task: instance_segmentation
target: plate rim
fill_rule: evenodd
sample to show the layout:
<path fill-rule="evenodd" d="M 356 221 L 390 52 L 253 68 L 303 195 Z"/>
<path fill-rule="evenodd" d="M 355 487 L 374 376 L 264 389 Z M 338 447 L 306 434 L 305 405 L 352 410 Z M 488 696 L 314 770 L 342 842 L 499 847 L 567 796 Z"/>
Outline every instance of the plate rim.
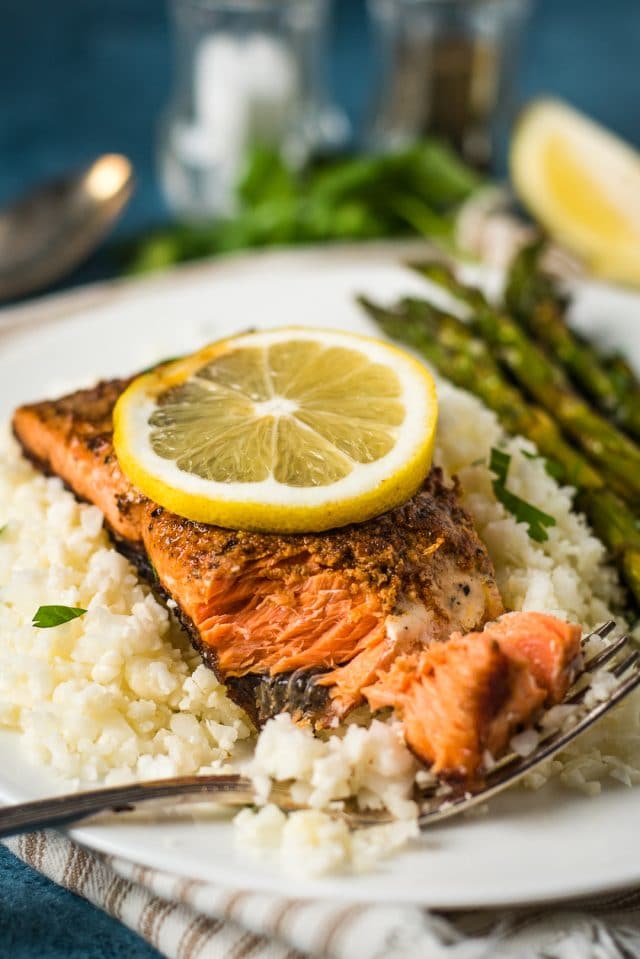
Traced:
<path fill-rule="evenodd" d="M 36 302 L 0 309 L 0 343 L 5 342 L 11 348 L 31 339 L 39 327 L 73 319 L 85 312 L 89 314 L 130 299 L 151 294 L 164 288 L 173 290 L 183 284 L 244 270 L 258 261 L 262 267 L 282 269 L 304 259 L 315 265 L 339 263 L 346 268 L 355 262 L 362 264 L 364 256 L 393 265 L 414 254 L 418 247 L 424 255 L 429 249 L 423 241 L 411 241 L 406 243 L 381 242 L 258 251 L 249 251 L 170 269 L 149 277 L 118 279 L 44 297 Z M 539 896 L 489 898 L 480 896 L 475 903 L 467 897 L 463 901 L 393 898 L 395 902 L 414 903 L 433 908 L 482 908 L 566 902 L 604 892 L 615 892 L 640 882 L 640 860 L 638 866 L 628 870 L 623 876 L 599 881 L 590 879 L 575 883 L 570 891 L 556 891 L 551 897 L 542 892 Z M 97 851 L 134 861 L 114 850 L 114 844 L 90 833 L 90 827 L 79 826 L 66 831 L 72 840 Z M 356 882 L 351 882 L 350 901 L 358 902 L 380 901 L 359 893 Z M 303 899 L 332 898 L 311 889 L 307 891 L 303 881 L 297 894 Z M 268 878 L 256 877 L 253 889 L 274 891 L 273 881 Z M 620 288 L 590 281 L 579 285 L 608 289 L 621 292 Z M 247 876 L 235 884 L 233 880 L 228 884 L 234 888 L 247 888 Z M 640 307 L 640 293 L 623 290 L 637 300 Z M 283 874 L 283 883 L 290 883 L 292 878 Z M 179 874 L 191 878 L 192 874 L 185 871 Z M 0 781 L 0 796 L 6 793 Z M 250 872 L 251 864 L 249 859 L 246 872 Z M 344 888 L 333 895 L 343 895 Z M 163 868 L 153 864 L 154 870 Z"/>

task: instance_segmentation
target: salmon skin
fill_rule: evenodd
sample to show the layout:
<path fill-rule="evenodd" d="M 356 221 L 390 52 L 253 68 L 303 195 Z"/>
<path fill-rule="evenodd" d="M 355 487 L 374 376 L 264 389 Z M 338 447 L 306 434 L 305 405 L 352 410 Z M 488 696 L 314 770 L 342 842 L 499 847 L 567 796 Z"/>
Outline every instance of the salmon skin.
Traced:
<path fill-rule="evenodd" d="M 475 651 L 469 662 L 477 678 L 507 690 L 495 708 L 509 710 L 511 699 L 520 703 L 517 718 L 506 725 L 514 729 L 541 708 L 540 689 L 532 666 L 529 685 L 523 682 L 523 668 L 505 667 L 506 652 L 495 655 L 496 640 L 468 638 L 504 612 L 490 559 L 459 499 L 457 484 L 447 485 L 439 469 L 433 468 L 420 491 L 407 503 L 367 522 L 316 534 L 277 535 L 225 529 L 186 520 L 156 505 L 130 484 L 120 469 L 113 447 L 112 413 L 116 401 L 131 380 L 118 379 L 54 400 L 23 406 L 14 413 L 13 430 L 27 457 L 43 472 L 59 476 L 78 498 L 99 506 L 114 542 L 163 597 L 174 600 L 177 614 L 208 665 L 258 725 L 283 710 L 318 727 L 330 726 L 366 699 L 374 709 L 391 704 L 404 719 L 406 729 L 420 725 L 408 685 L 427 689 L 425 677 L 439 655 L 451 660 L 452 676 L 463 649 Z M 461 758 L 459 745 L 440 755 L 428 746 L 429 734 L 414 732 L 406 736 L 416 753 L 446 774 L 461 775 L 478 765 L 478 749 Z M 540 674 L 555 661 L 544 653 L 546 637 L 519 658 L 537 658 Z M 468 713 L 469 721 L 481 723 L 482 708 Z M 558 675 L 556 689 L 545 698 L 555 699 L 564 682 Z M 480 647 L 492 650 L 480 661 Z M 481 731 L 478 744 L 488 738 Z"/>

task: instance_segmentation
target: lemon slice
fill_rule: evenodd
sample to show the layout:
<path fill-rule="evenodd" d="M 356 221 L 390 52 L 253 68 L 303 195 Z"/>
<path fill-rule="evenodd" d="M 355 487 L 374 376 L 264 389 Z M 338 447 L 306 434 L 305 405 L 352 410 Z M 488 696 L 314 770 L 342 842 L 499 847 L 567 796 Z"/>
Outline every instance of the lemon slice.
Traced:
<path fill-rule="evenodd" d="M 318 531 L 370 518 L 407 500 L 420 486 L 430 466 L 437 418 L 436 388 L 427 369 L 405 352 L 378 340 L 330 330 L 285 328 L 239 336 L 213 343 L 195 354 L 138 377 L 121 396 L 114 411 L 115 447 L 121 468 L 135 486 L 160 505 L 189 519 L 227 527 L 274 532 Z"/>
<path fill-rule="evenodd" d="M 611 280 L 640 284 L 640 154 L 605 129 L 560 101 L 540 100 L 531 105 L 521 117 L 512 142 L 510 160 L 512 181 L 522 202 L 556 239 L 585 260 L 594 273 Z"/>

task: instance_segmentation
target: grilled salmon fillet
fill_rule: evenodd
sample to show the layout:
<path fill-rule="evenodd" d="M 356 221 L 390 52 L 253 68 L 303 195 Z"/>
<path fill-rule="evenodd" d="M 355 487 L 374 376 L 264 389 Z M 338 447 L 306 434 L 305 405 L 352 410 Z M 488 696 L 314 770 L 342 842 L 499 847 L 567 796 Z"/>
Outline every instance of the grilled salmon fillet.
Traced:
<path fill-rule="evenodd" d="M 411 729 L 420 725 L 420 696 L 436 703 L 425 677 L 438 657 L 451 657 L 452 676 L 466 651 L 475 650 L 469 665 L 478 682 L 503 691 L 494 704 L 508 716 L 504 725 L 510 732 L 533 715 L 547 696 L 538 678 L 565 660 L 545 651 L 546 638 L 530 643 L 531 663 L 505 652 L 496 638 L 461 637 L 446 643 L 452 633 L 470 634 L 499 617 L 504 611 L 489 557 L 459 499 L 456 484 L 447 485 L 438 469 L 433 469 L 421 489 L 409 502 L 365 523 L 317 534 L 274 535 L 232 530 L 192 522 L 169 512 L 146 498 L 121 473 L 113 447 L 112 415 L 115 402 L 131 380 L 118 379 L 54 400 L 23 406 L 14 413 L 13 430 L 27 457 L 43 472 L 59 476 L 78 497 L 99 506 L 116 545 L 152 583 L 156 591 L 176 602 L 178 615 L 208 665 L 258 725 L 284 709 L 319 726 L 330 725 L 366 699 L 374 707 L 393 705 Z M 444 772 L 471 769 L 479 750 L 462 757 L 454 736 L 448 753 L 426 746 L 430 732 L 409 732 L 407 738 L 418 754 Z M 469 722 L 480 722 L 482 707 L 464 713 Z M 477 743 L 503 741 L 483 731 Z M 412 670 L 414 692 L 407 698 L 407 677 Z M 558 677 L 554 697 L 563 685 Z M 418 707 L 408 706 L 413 695 Z"/>

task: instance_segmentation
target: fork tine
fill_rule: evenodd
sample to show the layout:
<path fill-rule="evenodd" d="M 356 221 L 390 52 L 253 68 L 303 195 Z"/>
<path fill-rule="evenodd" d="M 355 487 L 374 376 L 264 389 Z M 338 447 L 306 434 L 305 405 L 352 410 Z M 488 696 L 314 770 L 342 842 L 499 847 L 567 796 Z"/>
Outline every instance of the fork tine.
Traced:
<path fill-rule="evenodd" d="M 637 663 L 640 658 L 640 650 L 634 650 L 624 659 L 613 667 L 610 671 L 612 674 L 619 678 L 623 676 L 631 667 Z"/>
<path fill-rule="evenodd" d="M 629 636 L 625 634 L 621 637 L 607 649 L 597 663 L 596 666 L 600 670 L 621 651 L 629 640 Z M 635 650 L 608 671 L 613 675 L 619 677 L 632 665 L 638 660 L 638 651 Z M 567 705 L 577 705 L 581 704 L 592 686 L 589 681 L 564 700 Z M 594 664 L 592 661 L 588 670 L 592 675 L 595 670 Z M 587 669 L 578 677 L 577 683 L 587 675 Z"/>
<path fill-rule="evenodd" d="M 625 634 L 612 642 L 604 649 L 589 659 L 584 662 L 584 671 L 590 671 L 602 667 L 612 659 L 623 647 L 629 640 L 629 636 Z"/>
<path fill-rule="evenodd" d="M 585 637 L 583 638 L 583 642 L 585 642 L 598 634 L 601 638 L 606 638 L 616 626 L 616 623 L 613 619 L 605 622 L 595 629 Z"/>
<path fill-rule="evenodd" d="M 617 653 L 621 651 L 629 640 L 629 636 L 625 634 L 619 638 L 600 654 L 585 664 L 584 670 L 578 679 L 583 678 L 586 672 L 595 668 L 601 667 L 611 660 Z M 640 659 L 640 651 L 635 651 L 610 670 L 611 674 L 619 678 Z M 501 758 L 491 770 L 491 775 L 503 769 L 522 758 L 519 754 L 513 752 Z M 583 700 L 591 687 L 589 682 L 572 695 L 566 698 L 563 705 L 579 705 Z M 543 737 L 541 741 L 546 741 L 555 733 L 551 728 Z"/>
<path fill-rule="evenodd" d="M 640 684 L 640 670 L 634 670 L 632 674 L 616 687 L 608 697 L 589 710 L 574 726 L 563 732 L 561 728 L 543 742 L 530 756 L 524 757 L 516 773 L 518 777 L 560 751 L 602 716 L 616 705 Z M 637 662 L 640 654 L 634 653 L 625 662 L 625 672 Z M 511 781 L 516 777 L 511 773 L 506 781 Z"/>
<path fill-rule="evenodd" d="M 631 675 L 622 681 L 606 700 L 601 701 L 594 707 L 571 729 L 563 733 L 559 731 L 552 741 L 544 744 L 541 752 L 545 754 L 542 758 L 546 758 L 561 749 L 586 729 L 623 699 L 640 684 L 640 669 L 634 669 Z M 625 671 L 637 663 L 640 653 L 636 652 L 625 661 Z M 530 766 L 538 764 L 540 752 L 536 751 L 532 757 L 527 757 L 526 761 Z"/>
<path fill-rule="evenodd" d="M 635 650 L 610 672 L 618 678 L 624 677 L 605 701 L 600 702 L 586 713 L 575 726 L 568 730 L 559 729 L 548 737 L 527 757 L 518 757 L 519 762 L 512 759 L 505 764 L 499 764 L 494 773 L 488 775 L 486 785 L 474 793 L 469 792 L 454 794 L 450 801 L 443 803 L 436 798 L 427 801 L 423 806 L 418 820 L 421 827 L 446 819 L 486 801 L 509 786 L 543 762 L 553 757 L 640 685 L 640 668 L 636 667 L 640 659 L 640 651 Z M 584 696 L 586 689 L 579 695 Z"/>
<path fill-rule="evenodd" d="M 633 665 L 635 665 L 640 657 L 640 650 L 634 650 L 622 660 L 607 671 L 612 675 L 618 678 L 622 677 Z M 566 700 L 567 704 L 572 705 L 578 705 L 583 701 L 592 686 L 588 683 L 572 696 Z M 622 637 L 627 641 L 629 636 Z M 620 650 L 624 644 L 620 644 Z"/>

